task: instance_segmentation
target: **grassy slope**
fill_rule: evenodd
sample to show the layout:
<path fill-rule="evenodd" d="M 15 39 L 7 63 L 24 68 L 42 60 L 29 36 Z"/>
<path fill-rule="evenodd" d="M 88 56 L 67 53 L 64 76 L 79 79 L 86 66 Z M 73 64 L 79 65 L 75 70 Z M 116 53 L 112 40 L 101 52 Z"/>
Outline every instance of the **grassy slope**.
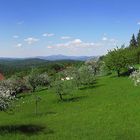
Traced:
<path fill-rule="evenodd" d="M 5 125 L 9 125 L 13 126 L 17 124 L 34 124 L 43 125 L 46 127 L 44 131 L 38 134 L 29 136 L 18 133 L 16 134 L 8 134 L 0 136 L 0 139 L 5 140 L 21 140 L 55 140 L 102 140 L 136 140 L 140 139 L 140 88 L 134 86 L 131 80 L 126 77 L 117 78 L 115 77 L 104 77 L 99 79 L 96 87 L 82 90 L 77 92 L 76 96 L 82 97 L 76 101 L 70 102 L 57 102 L 56 96 L 49 91 L 44 91 L 38 92 L 42 98 L 41 105 L 39 109 L 40 113 L 37 117 L 33 115 L 34 110 L 33 97 L 31 96 L 24 98 L 25 104 L 22 103 L 20 107 L 15 110 L 17 110 L 14 115 L 9 115 L 4 113 L 0 113 L 0 126 Z"/>

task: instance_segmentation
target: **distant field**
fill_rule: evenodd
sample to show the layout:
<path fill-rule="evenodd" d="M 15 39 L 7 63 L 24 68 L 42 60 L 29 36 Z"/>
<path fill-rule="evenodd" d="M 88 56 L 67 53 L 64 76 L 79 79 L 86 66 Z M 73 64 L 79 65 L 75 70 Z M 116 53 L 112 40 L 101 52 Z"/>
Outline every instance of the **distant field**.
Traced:
<path fill-rule="evenodd" d="M 9 114 L 2 112 L 0 114 L 0 140 L 136 140 L 140 139 L 140 88 L 134 86 L 132 81 L 127 77 L 119 77 L 121 78 L 113 77 L 103 77 L 98 79 L 97 84 L 93 87 L 76 91 L 75 90 L 74 99 L 66 102 L 58 102 L 56 95 L 51 92 L 53 91 L 45 91 L 36 92 L 42 99 L 40 102 L 39 111 L 39 115 L 37 116 L 34 115 L 34 96 L 30 95 L 21 100 L 17 101 L 17 106 L 20 105 L 19 107 L 16 107 L 14 114 Z"/>

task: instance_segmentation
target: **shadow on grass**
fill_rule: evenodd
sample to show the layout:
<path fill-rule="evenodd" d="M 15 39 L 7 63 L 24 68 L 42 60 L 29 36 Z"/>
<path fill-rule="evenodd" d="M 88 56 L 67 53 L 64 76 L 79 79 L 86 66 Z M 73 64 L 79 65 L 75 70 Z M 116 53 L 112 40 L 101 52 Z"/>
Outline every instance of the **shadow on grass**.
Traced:
<path fill-rule="evenodd" d="M 32 117 L 40 117 L 49 115 L 53 115 L 57 114 L 57 112 L 49 111 L 47 112 L 38 112 L 37 114 L 29 115 Z"/>
<path fill-rule="evenodd" d="M 47 91 L 49 89 L 47 88 L 41 88 L 43 89 L 38 89 L 34 92 L 32 92 L 30 89 L 30 91 L 17 94 L 17 96 L 16 97 L 20 99 L 21 98 L 29 97 L 30 96 L 34 95 L 34 93 L 36 94 L 42 92 L 43 91 Z"/>
<path fill-rule="evenodd" d="M 28 125 L 6 125 L 0 126 L 0 135 L 15 134 L 17 133 L 26 135 L 30 136 L 31 135 L 35 135 L 42 132 L 46 134 L 54 133 L 53 132 L 53 131 L 49 129 L 46 129 L 44 126 L 31 124 L 26 124 Z"/>
<path fill-rule="evenodd" d="M 37 89 L 36 92 L 40 92 L 48 90 L 47 86 L 46 88 Z"/>
<path fill-rule="evenodd" d="M 80 96 L 78 97 L 66 98 L 62 100 L 57 101 L 59 102 L 76 102 L 87 97 L 88 96 Z"/>
<path fill-rule="evenodd" d="M 101 84 L 97 84 L 93 85 L 94 84 L 86 86 L 85 86 L 78 88 L 81 90 L 91 89 L 96 88 L 103 86 L 105 85 Z"/>
<path fill-rule="evenodd" d="M 49 111 L 44 113 L 39 113 L 40 116 L 46 115 L 50 115 L 57 114 L 57 112 Z"/>
<path fill-rule="evenodd" d="M 121 75 L 118 76 L 117 74 L 110 77 L 114 78 L 118 78 L 117 77 L 119 78 L 120 77 L 128 77 L 136 70 L 138 69 L 131 69 L 126 71 L 125 71 L 119 74 Z"/>

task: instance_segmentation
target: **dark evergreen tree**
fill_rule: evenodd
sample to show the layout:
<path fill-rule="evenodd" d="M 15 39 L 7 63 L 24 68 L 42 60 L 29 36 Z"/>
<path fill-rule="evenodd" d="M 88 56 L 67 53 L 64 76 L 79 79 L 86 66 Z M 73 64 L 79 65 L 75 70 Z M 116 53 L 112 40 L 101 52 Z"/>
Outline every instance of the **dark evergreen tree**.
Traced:
<path fill-rule="evenodd" d="M 133 33 L 132 39 L 130 41 L 130 48 L 136 48 L 137 46 L 137 42 L 134 34 Z"/>
<path fill-rule="evenodd" d="M 140 29 L 137 36 L 137 46 L 140 47 Z"/>

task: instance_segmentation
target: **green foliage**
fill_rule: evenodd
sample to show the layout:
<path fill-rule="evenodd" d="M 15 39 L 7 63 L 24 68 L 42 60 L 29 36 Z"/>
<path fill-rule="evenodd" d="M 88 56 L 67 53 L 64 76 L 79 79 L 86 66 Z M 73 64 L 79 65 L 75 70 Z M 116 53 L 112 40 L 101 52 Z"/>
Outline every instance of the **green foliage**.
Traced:
<path fill-rule="evenodd" d="M 119 50 L 119 48 L 112 50 L 114 51 L 109 51 L 104 60 L 105 62 L 105 64 L 109 70 L 112 70 L 117 72 L 118 76 L 120 76 L 120 72 L 127 69 L 131 66 L 136 63 L 136 54 L 134 50 L 128 48 L 124 48 L 124 46 L 122 46 Z"/>
<path fill-rule="evenodd" d="M 39 59 L 35 59 L 36 58 L 32 59 L 0 59 L 0 71 L 4 76 L 9 78 L 10 77 L 13 75 L 18 74 L 18 75 L 27 76 L 33 68 L 36 69 L 38 69 L 38 72 L 41 73 L 47 72 L 49 76 L 50 75 L 54 75 L 57 72 L 70 66 L 78 67 L 82 65 L 85 62 L 79 61 L 70 60 L 54 61 L 50 61 Z"/>
<path fill-rule="evenodd" d="M 46 66 L 48 63 L 48 61 L 39 59 L 0 59 L 0 72 L 2 72 L 3 73 L 5 77 L 11 77 L 11 76 L 16 74 L 19 73 L 23 75 L 24 76 L 28 75 L 28 74 L 32 69 L 33 68 L 37 68 L 42 66 Z"/>
<path fill-rule="evenodd" d="M 25 79 L 22 78 L 16 75 L 13 75 L 13 76 L 7 79 L 0 81 L 0 86 L 4 88 L 5 88 L 5 90 L 9 91 L 11 95 L 14 95 L 15 96 L 19 93 L 23 92 L 23 90 L 27 89 L 27 85 L 26 84 Z"/>
<path fill-rule="evenodd" d="M 132 38 L 130 41 L 130 46 L 129 44 L 130 48 L 136 48 L 137 46 L 137 41 L 134 34 L 133 33 Z"/>
<path fill-rule="evenodd" d="M 85 65 L 90 66 L 92 68 L 94 75 L 95 75 L 99 74 L 101 65 L 102 65 L 102 62 L 99 60 L 89 59 L 91 60 L 87 60 L 85 63 Z"/>
<path fill-rule="evenodd" d="M 67 74 L 63 72 L 60 72 L 57 76 L 57 77 L 53 83 L 53 88 L 55 93 L 59 96 L 60 100 L 64 100 L 63 96 L 68 95 L 72 95 L 72 91 L 73 91 L 75 87 L 74 86 L 73 80 L 67 80 Z"/>
<path fill-rule="evenodd" d="M 140 29 L 137 36 L 137 46 L 140 47 Z"/>
<path fill-rule="evenodd" d="M 42 86 L 46 86 L 50 85 L 50 79 L 47 73 L 46 72 L 38 75 L 38 81 L 39 79 L 38 84 L 38 85 Z"/>
<path fill-rule="evenodd" d="M 27 81 L 32 88 L 32 91 L 35 92 L 35 90 L 39 84 L 39 79 L 38 78 L 39 76 L 36 72 L 32 71 L 30 75 L 27 77 Z"/>
<path fill-rule="evenodd" d="M 35 91 L 38 86 L 46 86 L 50 85 L 50 80 L 48 74 L 46 73 L 39 74 L 38 71 L 38 69 L 33 69 L 31 73 L 27 78 L 27 81 L 32 88 L 32 91 L 35 92 Z"/>
<path fill-rule="evenodd" d="M 84 65 L 78 69 L 75 69 L 73 72 L 73 79 L 75 83 L 75 86 L 76 84 L 78 88 L 79 87 L 83 85 L 89 86 L 90 85 L 94 83 L 95 81 L 95 74 L 93 68 L 92 70 L 92 66 L 88 66 Z"/>
<path fill-rule="evenodd" d="M 27 89 L 26 80 L 24 78 L 17 75 L 13 75 L 13 76 L 6 80 L 8 82 L 9 86 L 10 89 L 16 93 L 14 94 L 17 94 L 21 92 L 23 92 L 24 89 Z"/>

